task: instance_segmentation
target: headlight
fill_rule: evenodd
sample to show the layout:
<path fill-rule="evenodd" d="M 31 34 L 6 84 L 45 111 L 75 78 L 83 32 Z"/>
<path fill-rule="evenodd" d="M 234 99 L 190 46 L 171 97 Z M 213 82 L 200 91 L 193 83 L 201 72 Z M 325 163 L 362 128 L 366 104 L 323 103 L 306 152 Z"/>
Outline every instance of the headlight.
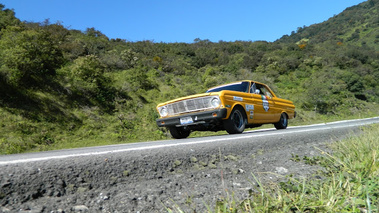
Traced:
<path fill-rule="evenodd" d="M 167 106 L 162 106 L 164 107 L 161 107 L 158 109 L 161 116 L 162 117 L 164 117 L 168 115 L 168 113 Z"/>
<path fill-rule="evenodd" d="M 215 97 L 211 99 L 211 106 L 214 108 L 216 108 L 220 106 L 221 102 L 219 98 L 217 97 Z"/>

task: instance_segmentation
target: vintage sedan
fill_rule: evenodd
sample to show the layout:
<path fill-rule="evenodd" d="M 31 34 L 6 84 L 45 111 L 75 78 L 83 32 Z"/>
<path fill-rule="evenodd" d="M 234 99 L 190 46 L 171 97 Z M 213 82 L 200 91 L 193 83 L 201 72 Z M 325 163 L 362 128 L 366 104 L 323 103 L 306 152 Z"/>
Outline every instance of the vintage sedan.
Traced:
<path fill-rule="evenodd" d="M 225 130 L 230 134 L 235 134 L 242 133 L 245 128 L 259 127 L 263 124 L 274 124 L 276 129 L 286 129 L 288 124 L 288 119 L 292 119 L 296 116 L 295 107 L 293 102 L 277 97 L 271 89 L 265 84 L 254 81 L 245 80 L 211 88 L 203 94 L 198 94 L 180 98 L 159 104 L 157 108 L 161 118 L 156 120 L 158 127 L 167 127 L 173 138 L 179 139 L 188 137 L 191 131 L 216 131 Z"/>

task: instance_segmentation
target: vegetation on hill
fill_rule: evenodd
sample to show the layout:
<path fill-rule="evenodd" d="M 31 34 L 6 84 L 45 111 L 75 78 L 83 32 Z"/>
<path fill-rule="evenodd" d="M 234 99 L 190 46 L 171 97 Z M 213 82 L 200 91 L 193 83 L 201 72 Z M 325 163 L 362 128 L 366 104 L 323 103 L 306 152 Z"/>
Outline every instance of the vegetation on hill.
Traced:
<path fill-rule="evenodd" d="M 377 13 L 379 8 L 378 4 L 378 0 L 370 0 L 363 3 L 346 9 L 343 13 L 336 15 L 325 22 L 307 27 L 300 27 L 289 36 L 285 35 L 278 41 L 281 42 L 292 43 L 307 39 L 311 43 L 318 44 L 327 42 L 331 42 L 343 44 L 350 44 L 366 48 L 369 47 L 379 51 L 379 18 Z"/>
<path fill-rule="evenodd" d="M 42 23 L 21 22 L 12 10 L 6 9 L 4 5 L 0 6 L 0 154 L 4 154 L 53 149 L 160 139 L 167 138 L 166 130 L 157 128 L 155 121 L 158 116 L 155 107 L 158 103 L 182 96 L 203 92 L 209 87 L 242 79 L 251 79 L 267 83 L 280 96 L 294 101 L 299 115 L 296 122 L 311 122 L 317 119 L 324 119 L 378 115 L 379 87 L 379 56 L 378 47 L 379 0 L 369 0 L 359 5 L 349 8 L 340 14 L 320 24 L 299 28 L 297 32 L 273 42 L 258 41 L 212 42 L 208 40 L 195 39 L 193 43 L 157 43 L 150 41 L 128 42 L 121 39 L 111 39 L 94 28 L 88 28 L 85 32 L 67 29 L 59 23 L 51 23 L 47 20 Z"/>

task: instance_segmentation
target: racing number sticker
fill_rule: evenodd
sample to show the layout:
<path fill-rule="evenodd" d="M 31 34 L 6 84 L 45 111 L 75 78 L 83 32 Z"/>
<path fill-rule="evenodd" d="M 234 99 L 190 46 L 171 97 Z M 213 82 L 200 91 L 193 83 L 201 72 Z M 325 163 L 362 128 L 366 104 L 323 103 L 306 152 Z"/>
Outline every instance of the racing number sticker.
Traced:
<path fill-rule="evenodd" d="M 267 101 L 267 97 L 263 95 L 261 95 L 262 97 L 263 107 L 266 112 L 269 110 L 269 102 Z"/>

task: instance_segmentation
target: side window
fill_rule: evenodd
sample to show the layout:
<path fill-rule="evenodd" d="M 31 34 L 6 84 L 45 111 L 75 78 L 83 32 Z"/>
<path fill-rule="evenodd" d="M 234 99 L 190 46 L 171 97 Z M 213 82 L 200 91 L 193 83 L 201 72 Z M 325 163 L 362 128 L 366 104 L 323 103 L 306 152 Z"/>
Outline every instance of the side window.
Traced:
<path fill-rule="evenodd" d="M 257 84 L 254 83 L 256 87 L 257 88 L 253 91 L 258 91 L 253 93 L 258 94 L 270 97 L 271 98 L 273 97 L 272 93 L 263 85 Z M 259 89 L 259 94 L 258 92 Z"/>
<path fill-rule="evenodd" d="M 253 83 L 250 88 L 250 93 L 254 93 L 253 94 L 255 93 L 257 88 L 255 83 Z"/>
<path fill-rule="evenodd" d="M 271 98 L 274 96 L 272 94 L 266 87 L 262 86 L 261 90 L 265 96 L 267 96 Z"/>

